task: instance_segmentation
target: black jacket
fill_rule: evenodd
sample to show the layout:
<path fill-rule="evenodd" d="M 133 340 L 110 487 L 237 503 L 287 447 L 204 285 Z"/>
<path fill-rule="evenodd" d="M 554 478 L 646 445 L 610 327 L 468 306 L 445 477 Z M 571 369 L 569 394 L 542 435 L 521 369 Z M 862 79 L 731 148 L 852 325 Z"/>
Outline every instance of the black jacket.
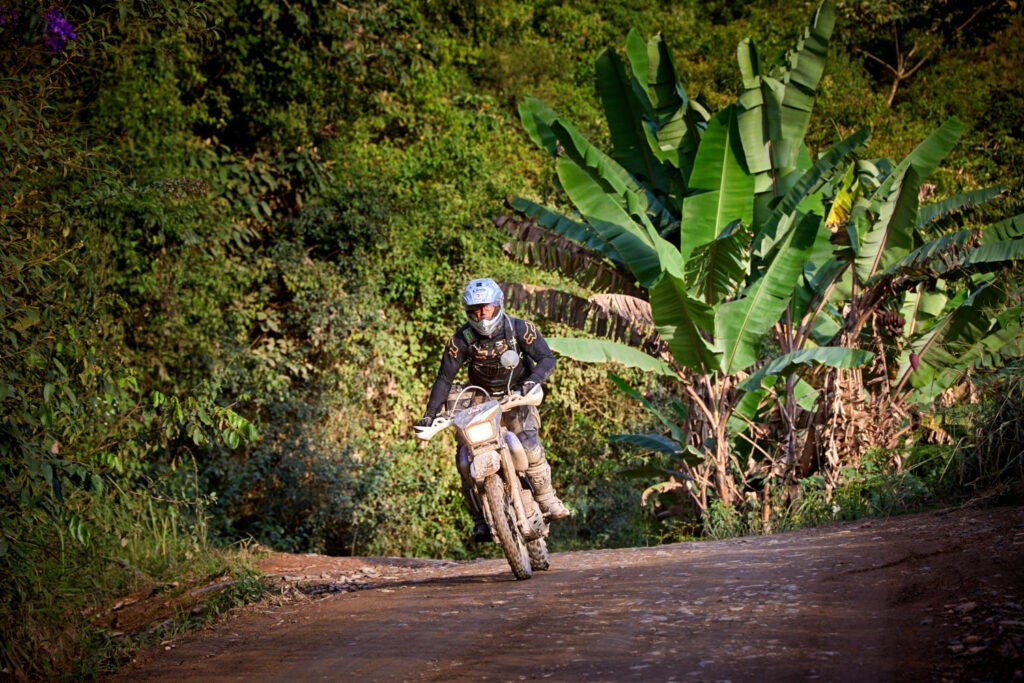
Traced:
<path fill-rule="evenodd" d="M 467 322 L 451 337 L 446 345 L 437 377 L 434 383 L 426 409 L 426 416 L 435 417 L 446 401 L 450 389 L 460 368 L 468 361 L 469 383 L 483 387 L 493 395 L 501 395 L 510 390 L 518 390 L 526 381 L 542 383 L 555 368 L 556 360 L 547 343 L 536 326 L 531 322 L 505 315 L 501 327 L 490 337 L 482 337 Z M 520 365 L 510 371 L 500 364 L 501 354 L 514 347 L 521 357 Z"/>

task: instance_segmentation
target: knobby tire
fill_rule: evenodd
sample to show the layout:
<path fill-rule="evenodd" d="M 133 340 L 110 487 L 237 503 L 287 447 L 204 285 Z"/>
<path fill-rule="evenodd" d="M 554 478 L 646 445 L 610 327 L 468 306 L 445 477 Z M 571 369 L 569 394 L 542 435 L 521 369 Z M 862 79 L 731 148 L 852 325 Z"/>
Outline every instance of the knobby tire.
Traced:
<path fill-rule="evenodd" d="M 503 480 L 498 475 L 492 475 L 485 480 L 485 499 L 490 511 L 496 537 L 503 550 L 515 577 L 520 580 L 530 579 L 532 575 L 532 569 L 529 552 L 520 532 L 514 523 L 510 501 L 506 493 Z"/>
<path fill-rule="evenodd" d="M 539 538 L 527 543 L 527 547 L 532 569 L 539 571 L 547 570 L 550 565 L 550 561 L 549 552 L 544 538 Z"/>

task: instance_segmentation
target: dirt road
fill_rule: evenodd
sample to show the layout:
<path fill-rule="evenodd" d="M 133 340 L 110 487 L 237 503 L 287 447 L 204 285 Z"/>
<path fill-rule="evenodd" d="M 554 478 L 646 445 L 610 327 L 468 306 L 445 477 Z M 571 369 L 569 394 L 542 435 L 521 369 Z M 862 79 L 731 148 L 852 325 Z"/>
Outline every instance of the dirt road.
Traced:
<path fill-rule="evenodd" d="M 516 681 L 1007 681 L 1024 680 L 1024 507 L 960 510 L 862 521 L 771 536 L 642 548 L 552 554 L 552 568 L 527 581 L 515 581 L 503 560 L 462 562 L 272 555 L 264 564 L 287 595 L 302 585 L 303 593 L 235 611 L 216 624 L 143 653 L 112 681 Z"/>

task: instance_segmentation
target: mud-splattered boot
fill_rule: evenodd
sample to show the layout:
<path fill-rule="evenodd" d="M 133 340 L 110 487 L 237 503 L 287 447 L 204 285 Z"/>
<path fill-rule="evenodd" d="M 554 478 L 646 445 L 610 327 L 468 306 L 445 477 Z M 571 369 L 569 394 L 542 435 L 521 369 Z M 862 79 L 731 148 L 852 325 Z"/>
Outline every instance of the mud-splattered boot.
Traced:
<path fill-rule="evenodd" d="M 493 541 L 490 529 L 486 521 L 481 513 L 479 518 L 474 519 L 473 541 L 477 543 L 488 543 Z"/>
<path fill-rule="evenodd" d="M 531 464 L 527 470 L 527 476 L 534 490 L 534 496 L 544 515 L 549 520 L 562 519 L 571 515 L 571 511 L 566 507 L 558 497 L 551 483 L 551 469 L 545 458 L 535 464 Z"/>

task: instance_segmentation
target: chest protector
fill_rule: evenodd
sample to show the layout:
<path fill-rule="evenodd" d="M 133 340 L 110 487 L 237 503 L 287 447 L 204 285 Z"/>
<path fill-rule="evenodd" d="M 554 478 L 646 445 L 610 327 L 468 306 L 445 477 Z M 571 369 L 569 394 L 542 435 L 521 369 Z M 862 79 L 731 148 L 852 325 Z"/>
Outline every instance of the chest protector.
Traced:
<path fill-rule="evenodd" d="M 472 330 L 466 329 L 463 335 L 469 346 L 468 371 L 469 383 L 484 387 L 491 395 L 502 395 L 511 390 L 515 390 L 532 370 L 533 364 L 531 359 L 520 352 L 511 323 L 506 317 L 506 323 L 503 327 L 504 335 L 496 335 L 492 337 L 478 337 Z M 511 349 L 520 356 L 520 363 L 515 367 L 510 369 L 503 366 L 501 362 L 502 355 Z"/>

